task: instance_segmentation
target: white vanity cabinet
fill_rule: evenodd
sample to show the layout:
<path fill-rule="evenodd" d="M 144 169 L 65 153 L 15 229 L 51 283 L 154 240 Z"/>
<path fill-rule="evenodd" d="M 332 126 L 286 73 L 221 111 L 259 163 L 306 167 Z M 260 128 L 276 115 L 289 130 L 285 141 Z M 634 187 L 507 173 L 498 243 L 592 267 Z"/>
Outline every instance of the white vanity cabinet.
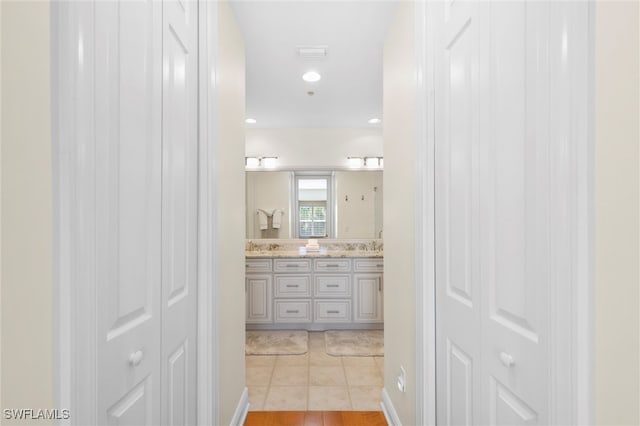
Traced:
<path fill-rule="evenodd" d="M 274 310 L 275 314 L 274 321 L 275 324 L 306 323 L 312 322 L 312 312 L 311 289 L 312 284 L 311 265 L 311 259 L 273 259 L 274 271 Z"/>
<path fill-rule="evenodd" d="M 247 307 L 246 316 L 247 327 L 254 329 L 284 329 L 299 328 L 313 330 L 360 328 L 380 328 L 383 322 L 382 297 L 383 292 L 382 279 L 383 266 L 381 258 L 276 258 L 248 258 L 246 262 Z"/>
<path fill-rule="evenodd" d="M 381 259 L 354 259 L 354 322 L 363 323 L 376 323 L 383 321 L 383 263 Z"/>

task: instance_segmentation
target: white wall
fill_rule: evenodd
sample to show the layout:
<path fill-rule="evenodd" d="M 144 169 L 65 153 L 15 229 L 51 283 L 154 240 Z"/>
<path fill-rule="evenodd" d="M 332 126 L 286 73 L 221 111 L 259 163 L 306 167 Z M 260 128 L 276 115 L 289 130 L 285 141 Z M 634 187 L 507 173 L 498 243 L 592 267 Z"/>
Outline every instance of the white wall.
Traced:
<path fill-rule="evenodd" d="M 595 139 L 596 157 L 595 196 L 596 200 L 595 271 L 595 337 L 596 341 L 595 364 L 595 422 L 601 425 L 640 425 L 639 278 L 640 253 L 639 248 L 639 142 L 640 138 L 639 79 L 639 7 L 637 2 L 596 2 L 595 89 Z"/>
<path fill-rule="evenodd" d="M 245 76 L 244 44 L 232 11 L 227 1 L 219 1 L 218 6 L 218 49 L 216 81 L 218 107 L 217 160 L 217 253 L 218 311 L 216 315 L 219 326 L 219 342 L 213 349 L 218 351 L 219 361 L 219 403 L 218 424 L 230 424 L 244 388 L 245 366 L 243 353 L 245 341 L 244 322 L 245 301 L 244 282 L 245 201 L 243 196 L 245 189 L 244 154 Z"/>
<path fill-rule="evenodd" d="M 49 31 L 49 4 L 45 2 L 21 2 L 1 1 L 1 20 L 0 27 L 2 44 L 1 53 L 2 74 L 1 123 L 1 203 L 2 301 L 1 310 L 2 320 L 1 393 L 0 408 L 54 408 L 53 377 L 52 226 L 52 176 L 51 167 Z M 51 424 L 39 420 L 37 424 Z"/>
<path fill-rule="evenodd" d="M 415 268 L 414 255 L 415 251 L 414 212 L 414 97 L 415 93 L 414 70 L 414 3 L 401 1 L 386 36 L 384 48 L 384 88 L 383 92 L 385 164 L 383 180 L 385 193 L 384 208 L 385 282 L 384 305 L 385 331 L 385 377 L 384 384 L 402 424 L 414 425 L 416 420 L 415 357 L 416 350 L 415 325 Z M 395 383 L 401 365 L 406 369 L 406 393 L 400 393 Z"/>
<path fill-rule="evenodd" d="M 311 168 L 322 169 L 340 167 L 348 167 L 347 156 L 383 156 L 382 130 L 378 128 L 299 128 L 265 129 L 248 127 L 246 133 L 246 155 L 259 157 L 266 156 L 278 156 L 277 167 L 282 168 Z"/>
<path fill-rule="evenodd" d="M 246 181 L 247 238 L 292 238 L 290 232 L 291 214 L 290 210 L 291 186 L 291 172 L 278 171 L 264 172 L 253 172 L 249 171 L 246 174 L 247 183 Z M 278 230 L 270 228 L 264 231 L 260 231 L 257 209 L 264 209 L 269 210 L 280 209 L 284 211 L 284 215 L 282 217 L 281 226 Z"/>

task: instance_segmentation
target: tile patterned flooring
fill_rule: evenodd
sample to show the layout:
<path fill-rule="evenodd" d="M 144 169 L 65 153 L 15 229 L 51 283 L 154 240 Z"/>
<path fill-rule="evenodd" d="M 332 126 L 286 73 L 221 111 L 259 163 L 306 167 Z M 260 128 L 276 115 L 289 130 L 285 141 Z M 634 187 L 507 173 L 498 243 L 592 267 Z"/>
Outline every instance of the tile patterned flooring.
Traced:
<path fill-rule="evenodd" d="M 376 411 L 380 410 L 381 393 L 383 386 L 383 371 L 384 357 L 336 357 L 325 354 L 324 336 L 322 332 L 309 332 L 309 352 L 303 355 L 266 356 L 262 355 L 246 356 L 246 381 L 249 391 L 250 411 L 276 411 L 281 410 Z"/>

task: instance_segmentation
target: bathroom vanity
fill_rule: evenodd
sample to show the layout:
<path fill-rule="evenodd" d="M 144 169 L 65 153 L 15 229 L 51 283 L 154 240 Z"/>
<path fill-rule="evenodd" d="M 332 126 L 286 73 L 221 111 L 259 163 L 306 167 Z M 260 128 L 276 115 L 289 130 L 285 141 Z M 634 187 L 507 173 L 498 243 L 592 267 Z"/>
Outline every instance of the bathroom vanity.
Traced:
<path fill-rule="evenodd" d="M 264 240 L 251 240 L 247 242 L 245 287 L 246 297 L 246 329 L 300 329 L 315 330 L 338 329 L 383 329 L 383 292 L 384 288 L 382 243 L 378 240 L 333 243 L 325 244 L 321 251 L 310 253 L 300 249 L 304 244 L 304 240 L 289 240 L 285 244 L 279 239 L 275 244 Z"/>

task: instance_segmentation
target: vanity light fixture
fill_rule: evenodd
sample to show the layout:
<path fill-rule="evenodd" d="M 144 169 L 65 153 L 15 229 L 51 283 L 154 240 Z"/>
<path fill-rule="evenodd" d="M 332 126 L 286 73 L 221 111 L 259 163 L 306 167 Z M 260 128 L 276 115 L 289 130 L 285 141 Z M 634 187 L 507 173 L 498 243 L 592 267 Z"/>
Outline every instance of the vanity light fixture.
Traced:
<path fill-rule="evenodd" d="M 246 118 L 245 121 L 245 123 L 250 124 L 256 124 L 257 122 L 257 120 L 253 118 Z"/>
<path fill-rule="evenodd" d="M 362 167 L 363 163 L 363 158 L 361 157 L 347 157 L 348 163 L 350 168 L 357 168 Z"/>
<path fill-rule="evenodd" d="M 372 118 L 368 120 L 368 123 L 371 124 L 379 124 L 381 123 L 381 119 L 379 118 Z"/>
<path fill-rule="evenodd" d="M 364 159 L 364 163 L 365 167 L 370 168 L 378 168 L 382 167 L 383 162 L 383 157 L 365 157 Z"/>
<path fill-rule="evenodd" d="M 261 160 L 261 165 L 266 168 L 273 168 L 277 165 L 276 164 L 277 157 L 262 157 Z"/>
<path fill-rule="evenodd" d="M 260 165 L 260 158 L 256 157 L 245 157 L 245 166 L 249 168 L 253 168 L 261 166 Z"/>
<path fill-rule="evenodd" d="M 276 161 L 279 157 L 272 156 L 270 157 L 245 157 L 245 166 L 248 168 L 257 168 L 261 167 L 268 168 L 274 168 L 276 165 Z"/>
<path fill-rule="evenodd" d="M 308 71 L 303 74 L 302 78 L 304 81 L 313 83 L 318 81 L 322 78 L 320 74 L 318 72 L 314 71 Z"/>

